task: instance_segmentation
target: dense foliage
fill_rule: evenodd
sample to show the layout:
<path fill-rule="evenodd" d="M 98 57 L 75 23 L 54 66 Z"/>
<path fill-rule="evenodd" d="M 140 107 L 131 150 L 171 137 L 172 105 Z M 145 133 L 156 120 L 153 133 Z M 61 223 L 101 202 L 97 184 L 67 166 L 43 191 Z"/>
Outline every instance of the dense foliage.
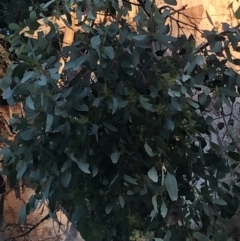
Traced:
<path fill-rule="evenodd" d="M 8 29 L 8 25 L 11 23 L 18 23 L 22 22 L 29 17 L 29 8 L 30 6 L 37 10 L 38 8 L 39 10 L 39 5 L 49 2 L 46 0 L 36 0 L 38 1 L 30 0 L 17 0 L 19 1 L 11 0 L 1 0 L 0 5 L 0 29 Z"/>
<path fill-rule="evenodd" d="M 75 1 L 52 1 L 30 9 L 30 16 L 18 24 L 13 23 L 8 26 L 15 32 L 10 39 L 17 58 L 0 83 L 4 99 L 11 105 L 22 101 L 26 115 L 20 119 L 15 115 L 11 121 L 16 137 L 14 143 L 7 143 L 2 152 L 4 159 L 3 174 L 8 175 L 12 187 L 21 179 L 37 184 L 36 193 L 20 211 L 19 222 L 23 222 L 27 214 L 33 210 L 40 201 L 48 200 L 50 212 L 53 217 L 56 208 L 61 208 L 76 226 L 86 241 L 99 240 L 133 240 L 142 235 L 149 239 L 169 241 L 170 240 L 228 240 L 228 236 L 219 223 L 232 216 L 238 207 L 239 187 L 233 183 L 220 181 L 237 165 L 233 163 L 240 160 L 234 142 L 226 147 L 214 144 L 205 152 L 206 136 L 210 136 L 212 118 L 206 116 L 207 108 L 211 101 L 211 96 L 216 96 L 215 108 L 220 110 L 222 103 L 232 104 L 239 95 L 234 85 L 240 86 L 239 74 L 225 64 L 233 61 L 228 46 L 236 49 L 240 34 L 236 31 L 230 31 L 224 36 L 213 31 L 204 33 L 211 41 L 208 49 L 196 49 L 193 37 L 180 36 L 178 39 L 168 35 L 171 26 L 164 24 L 171 11 L 167 7 L 160 13 L 158 8 L 148 0 L 139 2 L 140 12 L 134 19 L 138 28 L 133 28 L 123 17 L 132 8 L 128 1 L 124 1 L 121 9 L 117 0 L 95 1 L 77 1 L 77 15 L 83 30 L 77 32 L 74 44 L 61 50 L 56 45 L 56 40 L 61 41 L 57 26 L 52 24 L 50 33 L 37 39 L 32 39 L 19 35 L 19 31 L 28 24 L 33 31 L 38 27 L 36 20 L 45 14 L 56 2 L 64 7 L 65 12 L 70 12 Z M 108 9 L 114 20 L 108 24 L 92 25 L 96 11 Z M 69 57 L 63 74 L 58 74 L 59 61 L 60 56 Z M 229 58 L 218 60 L 218 53 L 224 50 Z M 161 48 L 154 54 L 151 45 L 157 42 Z M 164 46 L 166 46 L 172 54 L 166 55 Z M 175 4 L 175 0 L 166 0 L 167 4 Z M 222 44 L 225 39 L 229 40 L 227 44 Z M 80 19 L 85 12 L 85 20 Z"/>

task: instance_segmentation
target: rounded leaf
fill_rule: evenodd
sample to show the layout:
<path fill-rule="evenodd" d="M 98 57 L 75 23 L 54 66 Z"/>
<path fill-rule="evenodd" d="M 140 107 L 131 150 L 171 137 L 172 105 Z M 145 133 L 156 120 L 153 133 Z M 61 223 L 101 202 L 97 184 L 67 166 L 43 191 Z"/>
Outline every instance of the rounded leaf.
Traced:
<path fill-rule="evenodd" d="M 174 176 L 170 173 L 168 171 L 165 179 L 165 185 L 169 195 L 172 201 L 176 201 L 178 198 L 178 189 L 177 182 L 175 176 Z"/>
<path fill-rule="evenodd" d="M 96 49 L 98 45 L 99 46 L 101 42 L 101 40 L 100 35 L 98 35 L 91 38 L 91 45 L 93 49 Z"/>
<path fill-rule="evenodd" d="M 163 1 L 167 4 L 176 6 L 177 5 L 177 1 L 175 0 L 165 0 Z"/>
<path fill-rule="evenodd" d="M 110 59 L 114 59 L 114 54 L 115 56 L 113 47 L 109 46 L 105 47 L 104 48 L 104 52 L 109 58 Z"/>
<path fill-rule="evenodd" d="M 108 214 L 112 211 L 114 204 L 113 202 L 108 202 L 105 207 L 105 212 Z"/>
<path fill-rule="evenodd" d="M 156 183 L 157 181 L 158 183 L 158 176 L 157 171 L 155 167 L 152 167 L 148 172 L 148 176 L 152 181 Z"/>
<path fill-rule="evenodd" d="M 28 96 L 26 99 L 26 104 L 30 109 L 35 110 L 34 103 L 31 97 L 32 96 Z"/>
<path fill-rule="evenodd" d="M 120 156 L 120 152 L 116 151 L 114 151 L 111 155 L 110 157 L 113 163 L 116 164 L 118 161 Z"/>
<path fill-rule="evenodd" d="M 148 155 L 152 157 L 153 156 L 153 152 L 150 146 L 146 143 L 145 142 L 144 147 L 145 149 L 148 154 Z"/>
<path fill-rule="evenodd" d="M 9 87 L 4 91 L 3 98 L 3 99 L 7 99 L 12 96 L 12 91 L 10 87 Z"/>
<path fill-rule="evenodd" d="M 123 196 L 121 194 L 119 197 L 119 201 L 121 208 L 123 208 L 125 204 L 125 201 Z"/>

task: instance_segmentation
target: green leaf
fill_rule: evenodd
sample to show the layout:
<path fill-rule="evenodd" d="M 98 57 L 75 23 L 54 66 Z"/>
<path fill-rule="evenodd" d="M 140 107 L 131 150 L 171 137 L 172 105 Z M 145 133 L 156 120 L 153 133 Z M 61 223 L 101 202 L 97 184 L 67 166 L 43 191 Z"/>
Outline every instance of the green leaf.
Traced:
<path fill-rule="evenodd" d="M 189 69 L 191 65 L 189 61 L 188 61 L 185 66 L 183 71 L 185 72 L 190 70 Z"/>
<path fill-rule="evenodd" d="M 93 49 L 95 49 L 101 44 L 101 40 L 100 35 L 98 35 L 91 38 L 91 45 Z"/>
<path fill-rule="evenodd" d="M 9 75 L 5 76 L 5 77 L 1 79 L 0 84 L 0 88 L 4 90 L 5 90 L 11 85 L 12 81 L 12 80 L 11 76 L 7 76 Z"/>
<path fill-rule="evenodd" d="M 25 83 L 27 81 L 31 78 L 33 77 L 31 76 L 33 76 L 35 72 L 31 71 L 29 71 L 25 73 L 21 81 L 21 83 Z"/>
<path fill-rule="evenodd" d="M 99 97 L 95 98 L 92 104 L 92 106 L 97 107 L 98 107 L 101 101 L 101 100 L 105 99 L 102 97 Z"/>
<path fill-rule="evenodd" d="M 219 91 L 226 95 L 230 97 L 240 97 L 240 93 L 239 95 L 236 91 L 228 89 L 229 88 L 223 87 L 219 87 Z"/>
<path fill-rule="evenodd" d="M 209 206 L 208 204 L 203 203 L 203 210 L 207 216 L 209 216 L 212 220 L 213 218 L 213 211 Z"/>
<path fill-rule="evenodd" d="M 138 50 L 134 49 L 132 56 L 132 63 L 134 68 L 136 68 L 139 63 L 140 59 L 140 54 Z"/>
<path fill-rule="evenodd" d="M 161 207 L 161 214 L 163 218 L 165 218 L 167 214 L 168 209 L 165 202 L 163 200 Z"/>
<path fill-rule="evenodd" d="M 193 234 L 194 238 L 200 241 L 209 241 L 209 240 L 206 236 L 199 232 L 194 232 Z"/>
<path fill-rule="evenodd" d="M 13 79 L 15 77 L 20 77 L 18 78 L 22 79 L 24 74 L 27 69 L 31 68 L 32 67 L 28 64 L 24 63 L 21 63 L 17 65 L 14 69 L 12 73 L 12 74 Z"/>
<path fill-rule="evenodd" d="M 154 112 L 155 111 L 152 104 L 151 104 L 147 102 L 141 102 L 142 106 L 145 110 L 147 110 L 151 112 Z"/>
<path fill-rule="evenodd" d="M 56 1 L 54 0 L 50 0 L 52 1 L 49 1 L 42 6 L 42 9 L 45 9 L 54 2 Z"/>
<path fill-rule="evenodd" d="M 18 24 L 14 23 L 10 23 L 9 25 L 9 29 L 16 31 L 21 30 L 20 26 Z"/>
<path fill-rule="evenodd" d="M 156 168 L 153 166 L 148 172 L 148 176 L 152 181 L 156 183 L 157 181 L 158 183 L 158 176 Z"/>
<path fill-rule="evenodd" d="M 94 124 L 92 124 L 91 130 L 93 135 L 94 133 L 95 135 L 97 143 L 98 141 L 98 132 L 99 126 L 98 126 Z"/>
<path fill-rule="evenodd" d="M 11 97 L 12 95 L 12 91 L 10 87 L 9 87 L 4 91 L 3 98 L 3 99 L 7 99 Z"/>
<path fill-rule="evenodd" d="M 143 108 L 149 111 L 154 112 L 155 111 L 152 104 L 148 102 L 148 99 L 142 96 L 140 96 L 139 99 L 141 104 Z"/>
<path fill-rule="evenodd" d="M 49 114 L 47 114 L 46 124 L 45 131 L 46 132 L 48 132 L 50 129 L 52 125 L 53 121 L 53 115 Z"/>
<path fill-rule="evenodd" d="M 175 127 L 174 122 L 172 120 L 168 119 L 166 121 L 166 125 L 169 130 L 173 131 Z"/>
<path fill-rule="evenodd" d="M 47 84 L 47 80 L 45 75 L 41 75 L 40 80 L 39 82 L 38 82 L 40 86 L 43 86 Z"/>
<path fill-rule="evenodd" d="M 187 74 L 182 76 L 182 81 L 184 82 L 191 78 L 191 76 Z"/>
<path fill-rule="evenodd" d="M 189 104 L 190 105 L 196 109 L 198 109 L 200 107 L 198 103 L 188 98 L 187 100 Z"/>
<path fill-rule="evenodd" d="M 67 171 L 66 171 L 62 173 L 61 178 L 61 182 L 64 187 L 68 187 L 69 184 L 71 180 L 72 175 L 71 172 Z"/>
<path fill-rule="evenodd" d="M 79 217 L 80 217 L 82 212 L 83 212 L 82 208 L 81 208 L 78 206 L 76 206 L 73 213 L 71 217 L 71 220 L 73 224 L 77 225 L 79 221 Z"/>
<path fill-rule="evenodd" d="M 123 208 L 125 204 L 125 201 L 123 196 L 121 195 L 119 195 L 119 201 L 121 208 Z"/>
<path fill-rule="evenodd" d="M 113 163 L 116 164 L 118 161 L 120 156 L 120 152 L 116 151 L 114 151 L 111 155 L 110 157 Z"/>
<path fill-rule="evenodd" d="M 108 214 L 111 212 L 114 206 L 114 203 L 112 202 L 108 202 L 105 207 L 105 212 Z"/>
<path fill-rule="evenodd" d="M 59 94 L 55 94 L 51 96 L 51 99 L 54 101 L 56 101 L 60 98 L 61 94 L 62 93 L 57 93 Z"/>
<path fill-rule="evenodd" d="M 42 199 L 43 201 L 47 199 L 49 196 L 50 188 L 52 183 L 52 179 L 54 178 L 50 177 L 47 182 L 46 182 L 44 186 Z"/>
<path fill-rule="evenodd" d="M 131 190 L 129 190 L 126 192 L 128 193 L 126 194 L 131 196 L 135 194 L 136 193 Z"/>
<path fill-rule="evenodd" d="M 119 101 L 118 103 L 118 107 L 121 108 L 127 107 L 126 106 L 128 103 L 128 101 Z"/>
<path fill-rule="evenodd" d="M 37 16 L 35 11 L 31 11 L 33 12 L 30 12 L 30 19 L 33 23 L 37 18 Z"/>
<path fill-rule="evenodd" d="M 114 59 L 114 51 L 113 47 L 109 46 L 105 47 L 104 48 L 104 52 L 110 59 Z"/>
<path fill-rule="evenodd" d="M 89 168 L 89 164 L 86 162 L 80 159 L 80 161 L 79 159 L 77 163 L 79 167 L 84 173 L 90 174 Z"/>
<path fill-rule="evenodd" d="M 79 105 L 78 103 L 74 103 L 73 106 L 75 110 L 76 108 L 76 110 L 85 112 L 89 111 L 89 109 L 87 105 L 85 104 Z"/>
<path fill-rule="evenodd" d="M 207 95 L 203 92 L 199 95 L 198 96 L 198 100 L 201 105 L 204 105 L 206 103 L 207 99 Z"/>
<path fill-rule="evenodd" d="M 152 198 L 152 203 L 155 211 L 158 213 L 158 208 L 157 199 L 157 195 L 154 195 Z"/>
<path fill-rule="evenodd" d="M 139 184 L 137 182 L 136 179 L 134 179 L 131 177 L 125 174 L 123 175 L 123 179 L 132 184 L 137 185 Z"/>
<path fill-rule="evenodd" d="M 174 109 L 178 110 L 176 111 L 181 111 L 182 109 L 182 102 L 181 104 L 180 99 L 175 97 L 171 97 L 171 103 Z"/>
<path fill-rule="evenodd" d="M 70 156 L 71 160 L 72 160 L 77 163 L 78 166 L 80 170 L 84 172 L 85 173 L 90 174 L 89 168 L 89 164 L 81 159 L 77 159 L 72 152 L 69 156 Z"/>
<path fill-rule="evenodd" d="M 218 198 L 218 199 L 213 198 L 212 201 L 213 203 L 224 206 L 227 205 L 227 202 L 222 199 Z"/>
<path fill-rule="evenodd" d="M 114 132 L 117 132 L 117 128 L 116 127 L 105 122 L 103 122 L 103 125 L 108 129 Z"/>
<path fill-rule="evenodd" d="M 23 140 L 27 141 L 32 139 L 34 131 L 34 128 L 29 128 L 25 130 L 20 132 L 20 136 L 21 136 Z"/>
<path fill-rule="evenodd" d="M 150 146 L 145 142 L 144 146 L 145 150 L 149 156 L 152 156 L 150 157 L 154 156 L 153 152 Z"/>
<path fill-rule="evenodd" d="M 171 236 L 172 234 L 170 230 L 168 229 L 166 233 L 165 234 L 164 241 L 170 241 Z"/>
<path fill-rule="evenodd" d="M 35 110 L 34 103 L 31 97 L 32 96 L 28 96 L 26 99 L 26 104 L 30 109 Z"/>
<path fill-rule="evenodd" d="M 112 109 L 112 114 L 113 114 L 117 111 L 118 105 L 118 99 L 113 97 L 112 100 L 113 98 Z"/>
<path fill-rule="evenodd" d="M 92 177 L 95 177 L 98 173 L 98 167 L 96 165 L 92 164 Z"/>
<path fill-rule="evenodd" d="M 174 176 L 170 173 L 168 171 L 165 179 L 165 185 L 169 195 L 172 201 L 176 201 L 178 198 L 178 187 L 177 182 L 175 176 Z"/>
<path fill-rule="evenodd" d="M 5 146 L 3 146 L 1 152 L 0 150 L 0 155 L 4 156 L 3 157 L 4 162 L 7 163 L 11 156 L 11 151 L 9 150 L 10 149 Z"/>
<path fill-rule="evenodd" d="M 200 66 L 201 65 L 204 63 L 204 57 L 201 55 L 197 55 L 196 58 L 196 64 Z"/>
<path fill-rule="evenodd" d="M 230 152 L 232 151 L 228 152 L 228 156 L 232 159 L 238 162 L 240 162 L 240 157 L 239 153 L 235 152 Z"/>
<path fill-rule="evenodd" d="M 165 0 L 163 1 L 167 4 L 176 6 L 177 5 L 177 1 L 175 0 Z"/>
<path fill-rule="evenodd" d="M 25 221 L 27 216 L 26 211 L 26 205 L 23 205 L 20 210 L 19 213 L 18 221 L 18 225 L 22 225 L 24 221 Z"/>
<path fill-rule="evenodd" d="M 73 70 L 78 70 L 87 59 L 89 57 L 87 55 L 83 55 L 76 60 L 75 61 L 74 63 Z"/>
<path fill-rule="evenodd" d="M 147 36 L 148 35 L 136 35 L 132 37 L 134 38 L 132 39 L 138 40 L 136 41 L 141 41 L 145 39 Z"/>
<path fill-rule="evenodd" d="M 24 174 L 27 169 L 27 163 L 24 162 L 21 166 L 21 167 L 18 171 L 17 175 L 16 179 L 17 177 L 17 180 L 22 180 L 22 178 Z"/>
<path fill-rule="evenodd" d="M 66 162 L 65 161 L 61 169 L 61 171 L 62 173 L 66 171 L 67 169 L 71 167 L 72 163 L 70 162 L 72 161 L 68 159 Z"/>
<path fill-rule="evenodd" d="M 35 203 L 39 201 L 37 200 L 36 199 L 34 195 L 31 195 L 31 196 L 28 201 L 26 207 L 26 213 L 27 213 L 31 212 L 34 208 L 35 207 Z"/>
<path fill-rule="evenodd" d="M 222 42 L 218 41 L 216 41 L 214 45 L 211 49 L 211 51 L 215 52 L 218 53 L 216 52 L 221 52 L 222 46 Z"/>

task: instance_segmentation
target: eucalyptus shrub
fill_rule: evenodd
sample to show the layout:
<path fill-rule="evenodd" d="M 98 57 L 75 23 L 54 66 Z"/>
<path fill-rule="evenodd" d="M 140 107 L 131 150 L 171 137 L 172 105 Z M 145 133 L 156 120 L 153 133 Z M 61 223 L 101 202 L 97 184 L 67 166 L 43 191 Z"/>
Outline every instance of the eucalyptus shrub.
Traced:
<path fill-rule="evenodd" d="M 6 144 L 2 151 L 4 162 L 3 174 L 8 176 L 11 186 L 21 179 L 35 183 L 35 194 L 21 210 L 19 216 L 19 223 L 23 222 L 28 214 L 35 209 L 38 203 L 47 200 L 50 214 L 54 218 L 57 207 L 62 209 L 77 228 L 86 241 L 115 240 L 133 240 L 141 236 L 147 239 L 160 241 L 181 240 L 232 240 L 224 231 L 222 223 L 233 215 L 238 207 L 240 191 L 237 185 L 221 181 L 236 165 L 239 159 L 234 142 L 226 147 L 212 143 L 208 152 L 203 151 L 207 144 L 205 138 L 215 131 L 211 125 L 213 118 L 205 116 L 213 94 L 217 98 L 215 109 L 221 109 L 221 104 L 225 102 L 231 104 L 239 95 L 235 86 L 239 86 L 239 75 L 225 64 L 233 58 L 219 60 L 217 55 L 222 49 L 224 40 L 229 39 L 226 48 L 238 43 L 239 33 L 231 31 L 222 37 L 213 31 L 204 34 L 212 37 L 209 49 L 196 49 L 193 37 L 181 36 L 177 39 L 167 34 L 170 26 L 165 25 L 165 20 L 171 12 L 166 8 L 162 13 L 148 0 L 144 2 L 139 1 L 140 11 L 135 20 L 138 26 L 134 28 L 123 18 L 130 9 L 129 1 L 123 1 L 123 7 L 118 6 L 118 1 L 89 1 L 78 1 L 77 15 L 80 18 L 87 5 L 91 7 L 85 18 L 90 22 L 78 21 L 83 30 L 76 33 L 76 40 L 72 46 L 65 47 L 62 51 L 55 48 L 53 39 L 60 38 L 56 25 L 51 25 L 50 33 L 37 39 L 28 39 L 18 33 L 27 23 L 33 31 L 36 27 L 36 21 L 39 17 L 38 12 L 43 14 L 54 1 L 41 5 L 37 13 L 33 8 L 29 18 L 19 25 L 11 23 L 9 27 L 16 32 L 11 37 L 12 49 L 16 52 L 18 59 L 8 70 L 6 77 L 1 80 L 0 86 L 3 91 L 3 97 L 11 106 L 19 102 L 23 103 L 25 115 L 22 119 L 14 114 L 10 122 L 17 134 L 14 142 Z M 108 24 L 92 25 L 91 23 L 98 10 L 110 10 L 114 20 Z M 61 56 L 69 57 L 62 76 L 58 74 L 59 65 L 58 60 Z M 66 11 L 70 12 L 73 1 L 62 1 Z M 154 54 L 151 47 L 152 43 L 157 43 L 163 47 Z M 167 4 L 176 5 L 175 0 L 166 0 Z M 166 46 L 172 55 L 164 55 Z"/>

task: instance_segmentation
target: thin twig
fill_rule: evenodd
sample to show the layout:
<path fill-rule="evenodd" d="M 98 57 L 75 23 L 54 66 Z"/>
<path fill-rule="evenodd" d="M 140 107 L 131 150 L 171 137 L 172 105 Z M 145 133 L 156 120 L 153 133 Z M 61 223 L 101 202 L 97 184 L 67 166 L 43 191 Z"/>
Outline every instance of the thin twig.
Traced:
<path fill-rule="evenodd" d="M 141 5 L 136 3 L 130 2 L 132 1 L 124 0 L 122 1 L 128 3 L 129 3 L 129 4 L 141 7 Z"/>
<path fill-rule="evenodd" d="M 4 240 L 4 241 L 8 241 L 12 240 L 25 236 L 35 229 L 36 228 L 43 222 L 49 218 L 50 218 L 50 215 L 48 214 L 43 217 L 43 218 L 27 231 L 21 234 L 14 236 L 13 236 L 9 238 Z"/>

